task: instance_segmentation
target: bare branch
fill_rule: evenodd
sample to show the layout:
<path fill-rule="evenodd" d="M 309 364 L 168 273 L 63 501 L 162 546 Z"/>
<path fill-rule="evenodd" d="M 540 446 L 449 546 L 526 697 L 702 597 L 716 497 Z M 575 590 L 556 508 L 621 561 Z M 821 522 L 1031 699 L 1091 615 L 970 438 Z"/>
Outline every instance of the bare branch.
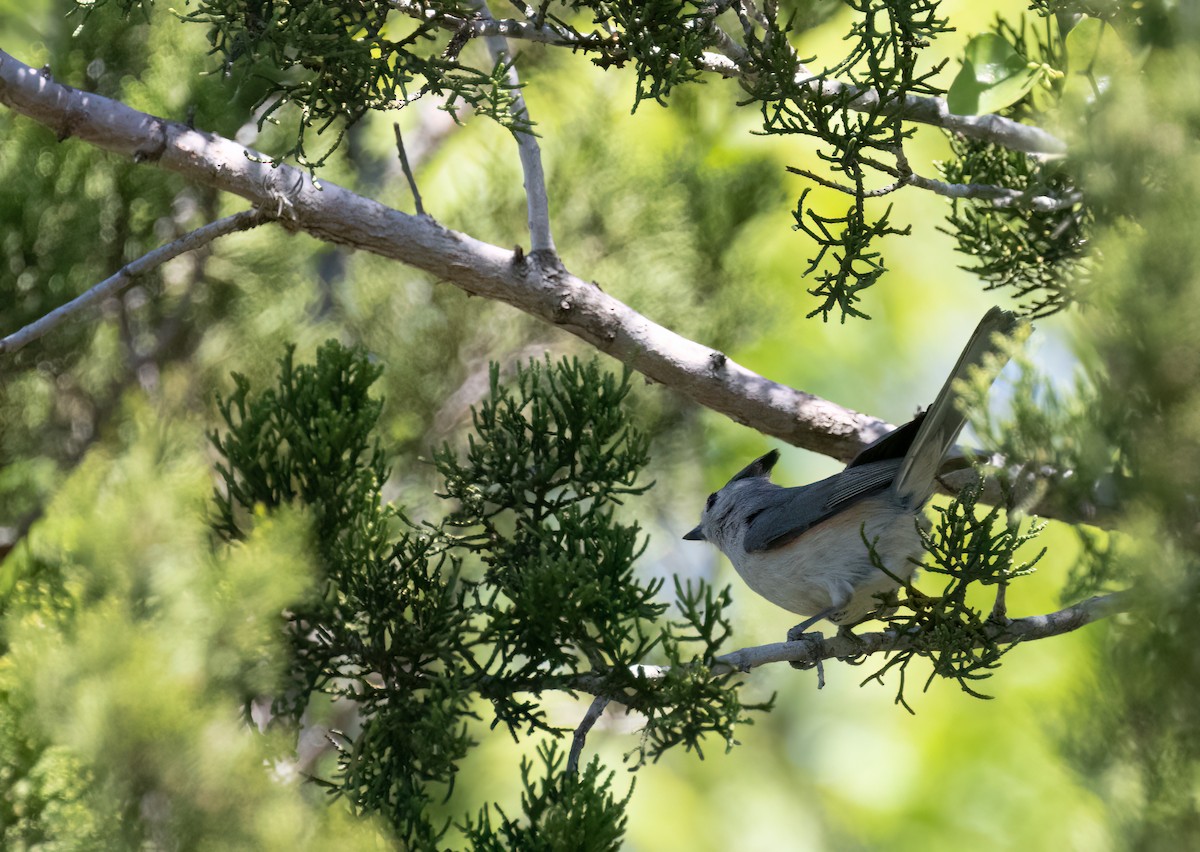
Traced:
<path fill-rule="evenodd" d="M 513 99 L 510 112 L 520 125 L 512 130 L 518 146 L 527 200 L 528 220 L 532 253 L 545 252 L 553 253 L 555 249 L 550 227 L 549 203 L 541 157 L 540 147 L 534 134 L 526 103 L 520 89 L 520 82 L 507 39 L 502 34 L 489 34 L 484 37 L 493 61 L 507 64 L 506 76 Z M 485 0 L 473 0 L 482 22 L 494 21 Z"/>
<path fill-rule="evenodd" d="M 718 658 L 713 667 L 714 673 L 733 671 L 747 672 L 756 667 L 779 662 L 810 664 L 829 659 L 858 658 L 868 655 L 913 649 L 917 637 L 892 630 L 854 635 L 838 635 L 828 639 L 818 638 L 819 634 L 813 634 L 794 642 L 783 642 L 742 649 Z M 992 623 L 985 630 L 986 635 L 976 647 L 983 647 L 985 641 L 1000 644 L 1007 644 L 1048 638 L 1071 632 L 1095 621 L 1128 610 L 1130 603 L 1128 593 L 1120 592 L 1091 598 L 1053 613 Z"/>
<path fill-rule="evenodd" d="M 283 202 L 290 212 L 289 225 L 328 242 L 370 252 L 420 268 L 474 295 L 503 302 L 575 335 L 648 377 L 703 405 L 786 442 L 845 460 L 890 428 L 886 422 L 761 377 L 714 350 L 659 326 L 591 283 L 575 277 L 556 263 L 543 266 L 534 255 L 518 259 L 512 252 L 445 228 L 428 218 L 405 214 L 326 181 L 316 187 L 307 173 L 285 164 L 272 168 L 269 158 L 233 141 L 140 112 L 118 102 L 63 86 L 0 51 L 0 102 L 66 136 L 73 135 L 105 150 L 151 162 L 196 182 L 239 195 L 254 204 L 271 208 Z"/>
<path fill-rule="evenodd" d="M 1071 208 L 1082 201 L 1082 193 L 1073 190 L 1061 197 L 1046 195 L 1038 195 L 1025 191 L 987 184 L 966 184 L 950 183 L 927 178 L 908 171 L 907 176 L 882 187 L 861 192 L 864 198 L 882 197 L 906 186 L 913 186 L 946 197 L 990 201 L 994 208 L 1028 207 L 1040 213 Z M 787 165 L 786 171 L 799 175 L 823 186 L 849 195 L 858 196 L 859 192 L 857 188 L 826 178 L 810 170 Z M 884 166 L 884 170 L 890 173 L 898 171 Z"/>
<path fill-rule="evenodd" d="M 587 735 L 596 722 L 602 715 L 610 700 L 607 696 L 597 696 L 589 708 L 574 734 L 566 768 L 566 774 L 571 775 L 577 774 L 578 763 L 584 747 Z"/>
<path fill-rule="evenodd" d="M 42 317 L 0 340 L 0 354 L 11 353 L 52 331 L 73 315 L 117 293 L 130 284 L 138 276 L 146 273 L 180 255 L 197 249 L 224 235 L 252 228 L 267 220 L 261 210 L 256 209 L 238 213 L 210 223 L 148 253 L 126 265 L 114 275 L 97 284 L 79 296 Z"/>
<path fill-rule="evenodd" d="M 858 661 L 867 656 L 912 649 L 921 637 L 892 630 L 876 632 L 850 635 L 841 633 L 827 640 L 818 633 L 809 633 L 799 640 L 744 648 L 716 658 L 710 670 L 714 676 L 734 672 L 748 673 L 755 668 L 774 663 L 796 663 L 812 668 L 827 660 L 844 659 Z M 1049 638 L 1074 631 L 1098 620 L 1128 611 L 1131 604 L 1128 591 L 1093 597 L 1053 613 L 990 623 L 975 647 L 983 647 L 985 643 L 1012 644 Z M 601 673 L 582 675 L 571 680 L 570 688 L 627 704 L 635 697 L 629 694 L 609 694 L 607 679 Z M 665 677 L 669 668 L 657 666 L 632 666 L 631 672 L 642 679 L 655 680 Z"/>
<path fill-rule="evenodd" d="M 54 130 L 63 138 L 73 135 L 97 147 L 172 171 L 200 184 L 239 195 L 259 208 L 287 210 L 287 225 L 327 242 L 373 253 L 431 273 L 470 294 L 505 303 L 576 336 L 647 377 L 718 413 L 787 443 L 844 461 L 893 427 L 885 421 L 767 379 L 739 365 L 720 352 L 672 332 L 563 268 L 556 258 L 546 264 L 536 255 L 522 256 L 446 228 L 429 218 L 405 214 L 326 181 L 317 187 L 307 173 L 285 164 L 272 168 L 270 158 L 230 140 L 135 110 L 119 102 L 66 87 L 0 50 L 0 102 Z M 1035 507 L 1043 517 L 1097 521 L 1087 510 L 1054 501 L 1057 492 L 1050 487 Z"/>
<path fill-rule="evenodd" d="M 1082 193 L 1074 190 L 1061 197 L 1046 195 L 1036 195 L 1025 191 L 987 184 L 964 184 L 950 183 L 926 178 L 912 172 L 904 183 L 950 198 L 960 198 L 990 201 L 995 208 L 1028 207 L 1038 212 L 1049 212 L 1070 208 L 1082 202 Z"/>

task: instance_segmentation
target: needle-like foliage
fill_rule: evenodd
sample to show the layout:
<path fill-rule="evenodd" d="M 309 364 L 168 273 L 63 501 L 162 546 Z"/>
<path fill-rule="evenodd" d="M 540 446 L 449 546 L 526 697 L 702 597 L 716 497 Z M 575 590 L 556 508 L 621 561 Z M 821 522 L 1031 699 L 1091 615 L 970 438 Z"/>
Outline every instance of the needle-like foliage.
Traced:
<path fill-rule="evenodd" d="M 676 586 L 679 619 L 663 621 L 662 581 L 642 579 L 633 566 L 645 543 L 636 522 L 623 521 L 622 500 L 646 492 L 636 477 L 647 459 L 647 444 L 624 410 L 630 376 L 605 375 L 594 362 L 530 363 L 505 385 L 493 367 L 489 396 L 476 408 L 464 458 L 447 444 L 434 457 L 451 508 L 442 520 L 415 525 L 379 497 L 388 469 L 373 429 L 381 406 L 368 392 L 380 372 L 364 353 L 330 342 L 321 348 L 313 365 L 295 365 L 291 350 L 281 359 L 277 386 L 257 393 L 237 375 L 234 393 L 218 402 L 227 429 L 213 434 L 223 485 L 215 494 L 213 526 L 226 540 L 242 539 L 264 513 L 283 505 L 299 506 L 311 519 L 312 545 L 322 570 L 316 595 L 294 603 L 285 616 L 293 653 L 288 687 L 272 701 L 277 722 L 298 726 L 319 693 L 352 710 L 358 732 L 332 735 L 338 767 L 320 782 L 362 811 L 381 813 L 408 844 L 435 845 L 448 826 L 433 824 L 429 806 L 452 789 L 459 764 L 475 745 L 482 705 L 490 706 L 491 726 L 504 725 L 515 739 L 565 733 L 548 720 L 543 701 L 551 692 L 592 693 L 613 698 L 647 717 L 639 757 L 653 759 L 677 744 L 696 750 L 709 735 L 731 745 L 735 726 L 749 720 L 729 674 L 712 676 L 709 665 L 729 635 L 727 590 L 717 594 L 707 584 Z M 551 748 L 542 755 L 543 779 L 535 790 L 525 765 L 527 824 L 564 838 L 590 836 L 599 812 L 615 843 L 622 823 L 607 816 L 615 807 L 606 779 L 595 766 L 570 781 L 559 778 L 558 752 Z M 511 819 L 492 827 L 486 810 L 465 831 L 520 835 Z M 574 804 L 550 807 L 546 799 L 566 796 Z"/>

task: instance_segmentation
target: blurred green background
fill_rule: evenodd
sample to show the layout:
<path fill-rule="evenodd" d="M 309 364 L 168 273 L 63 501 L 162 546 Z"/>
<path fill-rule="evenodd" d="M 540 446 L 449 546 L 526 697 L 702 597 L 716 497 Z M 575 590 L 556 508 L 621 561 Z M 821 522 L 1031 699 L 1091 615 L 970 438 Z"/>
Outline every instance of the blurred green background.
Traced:
<path fill-rule="evenodd" d="M 282 516 L 233 564 L 204 545 L 206 500 L 214 481 L 206 432 L 217 422 L 213 392 L 230 390 L 230 370 L 266 385 L 288 340 L 304 361 L 326 337 L 365 344 L 383 366 L 384 443 L 395 455 L 388 493 L 417 518 L 439 514 L 428 455 L 438 442 L 464 440 L 469 405 L 483 393 L 489 359 L 505 367 L 543 352 L 588 354 L 574 338 L 394 264 L 266 227 L 177 260 L 104 307 L 101 317 L 69 324 L 0 367 L 0 526 L 22 541 L 0 568 L 0 586 L 12 601 L 3 636 L 0 820 L 7 848 L 82 848 L 106 831 L 86 798 L 98 764 L 115 803 L 142 782 L 174 794 L 162 807 L 187 807 L 197 833 L 249 848 L 351 848 L 357 834 L 286 761 L 262 771 L 270 750 L 240 725 L 235 698 L 245 676 L 228 657 L 273 642 L 268 618 L 306 578 L 305 557 Z M 566 266 L 662 325 L 726 352 L 756 373 L 898 423 L 932 398 L 977 319 L 998 297 L 982 292 L 939 226 L 947 205 L 933 195 L 899 192 L 893 219 L 914 234 L 884 242 L 890 271 L 864 302 L 873 322 L 828 323 L 803 318 L 814 307 L 802 275 L 812 248 L 791 227 L 795 198 L 806 184 L 783 166 L 820 167 L 808 142 L 751 135 L 758 116 L 736 110 L 737 88 L 720 80 L 676 91 L 669 110 L 646 104 L 631 116 L 632 78 L 533 45 L 519 61 L 547 168 L 555 237 Z M 627 838 L 629 849 L 1111 849 L 1103 779 L 1081 777 L 1063 756 L 1075 715 L 1093 687 L 1092 662 L 1108 624 L 1014 650 L 978 700 L 941 681 L 921 695 L 922 673 L 907 685 L 915 717 L 894 702 L 895 680 L 859 687 L 872 668 L 829 665 L 823 692 L 813 674 L 775 665 L 748 675 L 747 700 L 776 694 L 776 710 L 742 730 L 733 751 L 714 743 L 702 760 L 679 751 L 637 773 Z M 0 111 L 0 321 L 8 334 L 170 237 L 245 205 L 147 167 L 129 164 Z M 267 152 L 284 148 L 283 130 L 253 126 L 254 79 L 222 80 L 199 26 L 183 26 L 163 7 L 146 21 L 101 8 L 80 32 L 66 0 L 0 0 L 0 44 L 21 61 L 141 109 L 219 132 Z M 656 385 L 636 390 L 636 420 L 654 436 L 649 493 L 626 506 L 651 536 L 642 570 L 734 583 L 735 646 L 779 641 L 795 619 L 748 592 L 716 551 L 680 541 L 709 492 L 771 442 Z M 427 211 L 445 225 L 502 246 L 527 244 L 521 177 L 511 134 L 484 119 L 458 126 L 421 101 L 399 114 Z M 320 176 L 411 212 L 387 116 L 362 122 Z M 489 798 L 511 807 L 518 797 L 517 745 L 479 725 L 483 745 L 463 767 L 448 815 Z M 1052 611 L 1076 545 L 1072 532 L 1052 524 L 1041 540 L 1051 555 L 1009 594 L 1014 616 Z M 948 87 L 964 42 L 1000 12 L 1019 15 L 1027 4 L 958 1 L 942 5 L 958 30 L 936 43 Z M 588 742 L 617 772 L 618 790 L 634 780 L 621 763 L 636 743 L 636 721 L 610 710 Z M 793 485 L 836 470 L 835 461 L 786 448 L 775 479 Z M 1066 371 L 1064 318 L 1039 325 L 1032 358 Z M 839 14 L 807 34 L 800 53 L 835 58 L 846 23 Z M 949 152 L 938 131 L 919 129 L 908 156 L 924 164 Z M 139 627 L 137 608 L 152 599 L 171 614 L 156 633 Z M 554 719 L 573 727 L 587 704 L 562 699 Z M 66 588 L 59 600 L 39 600 L 48 588 Z M 812 200 L 843 203 L 817 188 Z"/>

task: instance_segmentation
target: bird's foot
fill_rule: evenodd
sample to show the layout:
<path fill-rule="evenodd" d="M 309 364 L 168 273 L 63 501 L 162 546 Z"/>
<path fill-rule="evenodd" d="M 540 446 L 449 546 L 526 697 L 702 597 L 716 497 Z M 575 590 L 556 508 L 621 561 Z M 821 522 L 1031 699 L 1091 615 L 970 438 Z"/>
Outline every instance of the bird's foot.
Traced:
<path fill-rule="evenodd" d="M 787 634 L 787 642 L 823 642 L 825 636 L 819 631 L 807 631 L 811 623 L 805 622 L 790 629 Z M 799 670 L 807 670 L 816 668 L 818 677 L 818 689 L 823 688 L 824 680 L 823 661 L 819 659 L 814 662 L 791 661 L 788 665 Z"/>

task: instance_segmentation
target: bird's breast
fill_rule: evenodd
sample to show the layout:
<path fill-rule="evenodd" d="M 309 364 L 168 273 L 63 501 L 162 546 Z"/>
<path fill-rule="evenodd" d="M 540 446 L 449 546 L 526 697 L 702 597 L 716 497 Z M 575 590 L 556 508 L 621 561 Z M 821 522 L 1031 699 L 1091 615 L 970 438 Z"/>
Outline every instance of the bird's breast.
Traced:
<path fill-rule="evenodd" d="M 845 606 L 846 618 L 838 618 L 838 622 L 857 620 L 875 607 L 877 594 L 895 589 L 898 584 L 872 562 L 869 550 L 863 538 L 863 533 L 890 572 L 906 580 L 916 567 L 909 558 L 918 558 L 923 550 L 913 514 L 899 506 L 893 495 L 886 493 L 860 501 L 839 514 L 816 525 L 786 544 L 769 551 L 747 553 L 739 547 L 735 548 L 737 555 L 730 554 L 734 567 L 750 588 L 777 605 L 801 615 L 814 615 L 833 606 Z"/>

